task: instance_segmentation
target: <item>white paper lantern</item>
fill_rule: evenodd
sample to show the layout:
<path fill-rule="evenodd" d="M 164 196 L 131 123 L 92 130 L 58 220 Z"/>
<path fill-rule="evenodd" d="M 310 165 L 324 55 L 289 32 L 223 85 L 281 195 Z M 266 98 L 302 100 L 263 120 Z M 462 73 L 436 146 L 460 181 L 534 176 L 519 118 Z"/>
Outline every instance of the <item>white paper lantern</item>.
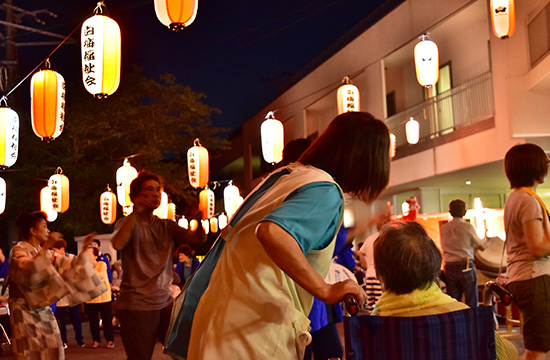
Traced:
<path fill-rule="evenodd" d="M 65 113 L 65 82 L 63 77 L 58 73 L 49 69 L 45 69 L 34 74 L 31 79 L 31 122 L 34 133 L 43 140 L 48 142 L 58 137 L 62 132 L 64 127 Z"/>
<path fill-rule="evenodd" d="M 227 226 L 228 222 L 228 220 L 227 215 L 226 215 L 223 213 L 218 216 L 218 226 L 220 230 L 225 228 Z"/>
<path fill-rule="evenodd" d="M 42 212 L 46 213 L 48 222 L 52 222 L 56 220 L 58 216 L 58 213 L 54 210 L 52 205 L 51 190 L 49 186 L 45 186 L 41 191 L 40 194 L 40 208 Z"/>
<path fill-rule="evenodd" d="M 491 0 L 490 4 L 492 25 L 494 34 L 501 39 L 505 39 L 509 37 L 514 33 L 515 29 L 515 7 L 514 0 Z"/>
<path fill-rule="evenodd" d="M 69 179 L 62 173 L 62 170 L 59 166 L 56 170 L 56 173 L 49 178 L 48 185 L 51 191 L 51 197 L 52 207 L 54 211 L 63 213 L 67 211 L 69 207 L 70 201 L 69 183 Z"/>
<path fill-rule="evenodd" d="M 128 159 L 124 159 L 123 166 L 118 169 L 116 173 L 117 189 L 117 195 L 119 204 L 123 207 L 128 207 L 133 205 L 133 204 L 130 198 L 130 185 L 133 180 L 139 175 L 136 169 L 130 165 Z"/>
<path fill-rule="evenodd" d="M 341 114 L 345 112 L 360 112 L 360 95 L 359 90 L 356 85 L 351 84 L 350 80 L 347 75 L 343 80 L 343 85 L 340 86 L 337 91 L 337 100 L 338 114 Z"/>
<path fill-rule="evenodd" d="M 421 41 L 414 47 L 414 56 L 417 80 L 419 84 L 425 87 L 429 87 L 433 86 L 437 83 L 439 75 L 439 62 L 438 47 L 433 41 L 429 40 L 428 35 L 426 33 L 420 37 Z"/>
<path fill-rule="evenodd" d="M 224 205 L 225 211 L 228 217 L 231 218 L 240 205 L 240 194 L 239 190 L 236 186 L 232 184 L 231 180 L 224 190 Z"/>
<path fill-rule="evenodd" d="M 189 227 L 189 221 L 184 217 L 186 216 L 182 216 L 178 221 L 178 225 L 183 228 L 186 229 L 190 228 Z"/>
<path fill-rule="evenodd" d="M 262 153 L 265 161 L 272 164 L 280 162 L 282 159 L 284 144 L 284 128 L 282 123 L 278 120 L 274 118 L 274 114 L 270 111 L 266 116 L 266 120 L 262 123 L 261 128 Z"/>
<path fill-rule="evenodd" d="M 407 122 L 405 126 L 406 126 L 406 134 L 407 142 L 410 144 L 414 144 L 418 143 L 419 139 L 419 124 L 415 119 L 411 117 Z"/>
<path fill-rule="evenodd" d="M 117 23 L 112 19 L 102 14 L 104 10 L 101 3 L 98 3 L 93 16 L 84 21 L 81 30 L 81 47 L 83 83 L 87 91 L 96 97 L 102 99 L 114 93 L 118 88 L 120 81 L 121 49 L 121 38 L 120 29 Z"/>
<path fill-rule="evenodd" d="M 4 179 L 0 177 L 0 214 L 1 214 L 5 211 L 7 194 L 7 190 L 6 183 Z"/>
<path fill-rule="evenodd" d="M 7 98 L 3 97 L 0 101 L 0 168 L 6 168 L 14 165 L 18 157 L 19 137 L 19 118 L 16 112 L 10 108 L 7 107 Z M 1 105 L 3 101 L 5 105 Z"/>

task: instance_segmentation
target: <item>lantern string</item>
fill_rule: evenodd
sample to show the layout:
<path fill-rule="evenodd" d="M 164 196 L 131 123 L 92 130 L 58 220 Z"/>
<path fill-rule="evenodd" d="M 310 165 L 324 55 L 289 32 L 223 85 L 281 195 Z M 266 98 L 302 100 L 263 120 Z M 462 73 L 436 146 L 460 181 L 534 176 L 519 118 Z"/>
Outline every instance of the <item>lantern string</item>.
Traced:
<path fill-rule="evenodd" d="M 68 40 L 75 32 L 77 30 L 81 27 L 85 20 L 84 20 L 72 30 L 70 34 L 63 39 L 51 53 L 43 60 L 16 85 L 5 95 L 6 97 L 10 96 L 12 92 L 16 90 L 20 85 L 28 79 L 28 77 L 32 75 L 35 71 L 39 69 L 42 64 L 47 63 L 49 64 L 49 58 Z"/>

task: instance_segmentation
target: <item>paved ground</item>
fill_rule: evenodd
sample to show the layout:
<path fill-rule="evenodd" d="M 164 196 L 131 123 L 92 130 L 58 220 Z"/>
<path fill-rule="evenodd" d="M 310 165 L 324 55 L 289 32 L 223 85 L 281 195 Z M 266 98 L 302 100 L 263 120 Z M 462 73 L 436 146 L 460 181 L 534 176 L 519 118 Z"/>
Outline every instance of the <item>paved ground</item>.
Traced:
<path fill-rule="evenodd" d="M 95 349 L 91 348 L 92 340 L 88 322 L 84 322 L 83 325 L 83 331 L 86 347 L 80 349 L 74 339 L 74 331 L 72 325 L 67 324 L 68 340 L 69 340 L 68 349 L 65 350 L 66 360 L 101 360 L 105 359 L 112 360 L 122 360 L 126 359 L 123 345 L 119 334 L 115 332 L 115 348 L 111 349 L 106 348 L 106 341 L 102 341 L 101 347 Z M 172 360 L 170 356 L 163 354 L 161 344 L 157 343 L 152 360 Z M 0 355 L 0 359 L 9 359 L 13 358 L 11 355 L 7 354 Z"/>

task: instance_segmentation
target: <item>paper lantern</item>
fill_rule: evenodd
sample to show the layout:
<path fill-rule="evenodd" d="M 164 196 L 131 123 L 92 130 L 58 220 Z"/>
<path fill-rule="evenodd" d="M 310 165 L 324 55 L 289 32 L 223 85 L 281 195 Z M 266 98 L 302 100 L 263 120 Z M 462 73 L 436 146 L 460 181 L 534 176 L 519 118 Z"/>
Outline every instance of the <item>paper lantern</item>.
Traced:
<path fill-rule="evenodd" d="M 410 144 L 414 144 L 418 143 L 419 139 L 419 124 L 412 116 L 407 122 L 405 126 L 406 128 L 406 134 L 407 142 Z"/>
<path fill-rule="evenodd" d="M 210 223 L 209 219 L 204 219 L 202 220 L 201 221 L 201 225 L 205 233 L 205 234 L 209 234 L 210 228 Z"/>
<path fill-rule="evenodd" d="M 189 221 L 184 217 L 186 216 L 182 216 L 178 221 L 178 225 L 183 228 L 186 229 L 190 228 L 189 227 Z"/>
<path fill-rule="evenodd" d="M 228 220 L 227 216 L 223 213 L 218 216 L 218 225 L 219 229 L 223 229 L 227 226 L 228 222 Z"/>
<path fill-rule="evenodd" d="M 130 185 L 133 180 L 139 175 L 137 171 L 129 162 L 127 158 L 123 162 L 123 166 L 118 169 L 116 173 L 117 189 L 117 195 L 119 204 L 123 207 L 127 207 L 133 205 L 129 195 L 130 193 Z"/>
<path fill-rule="evenodd" d="M 159 207 L 153 211 L 153 214 L 162 219 L 167 219 L 168 217 L 168 196 L 163 190 L 161 193 L 161 201 Z"/>
<path fill-rule="evenodd" d="M 112 19 L 102 14 L 104 10 L 102 5 L 99 4 L 94 11 L 94 15 L 86 20 L 83 24 L 81 30 L 81 46 L 82 68 L 83 82 L 87 91 L 99 99 L 103 99 L 117 91 L 120 81 L 121 49 L 121 38 L 120 29 L 117 23 Z"/>
<path fill-rule="evenodd" d="M 417 80 L 419 84 L 425 87 L 431 87 L 437 83 L 439 75 L 439 70 L 438 47 L 433 41 L 429 40 L 428 35 L 424 34 L 420 38 L 421 41 L 414 47 L 414 56 Z"/>
<path fill-rule="evenodd" d="M 41 190 L 40 195 L 40 208 L 42 212 L 46 213 L 48 222 L 52 222 L 56 220 L 58 215 L 58 213 L 57 212 L 53 210 L 51 194 L 51 190 L 49 186 L 46 186 Z"/>
<path fill-rule="evenodd" d="M 397 140 L 395 134 L 391 133 L 389 134 L 390 138 L 390 158 L 394 158 L 396 154 Z"/>
<path fill-rule="evenodd" d="M 514 33 L 515 27 L 515 7 L 514 0 L 491 0 L 490 4 L 492 25 L 494 34 L 501 39 L 505 39 L 509 37 Z"/>
<path fill-rule="evenodd" d="M 116 221 L 117 211 L 116 206 L 117 204 L 116 200 L 116 196 L 110 189 L 109 185 L 107 185 L 107 190 L 100 195 L 100 213 L 101 221 L 105 224 L 112 224 Z"/>
<path fill-rule="evenodd" d="M 133 212 L 133 205 L 128 206 L 122 207 L 123 212 L 123 216 L 125 216 L 125 217 L 129 215 Z"/>
<path fill-rule="evenodd" d="M 4 96 L 0 101 L 0 168 L 6 168 L 12 166 L 16 161 L 18 156 L 19 136 L 19 118 L 16 112 L 10 108 L 7 107 L 7 100 Z M 3 100 L 4 105 L 1 104 Z"/>
<path fill-rule="evenodd" d="M 211 219 L 210 217 L 210 231 L 213 233 L 217 233 L 219 230 L 218 223 L 218 219 L 216 217 L 212 217 Z"/>
<path fill-rule="evenodd" d="M 65 85 L 64 78 L 58 73 L 50 69 L 46 69 L 38 72 L 33 75 L 31 81 L 31 122 L 34 133 L 42 140 L 48 142 L 58 137 L 62 132 L 64 127 L 65 111 Z"/>
<path fill-rule="evenodd" d="M 62 169 L 58 167 L 55 174 L 50 177 L 48 184 L 50 188 L 51 192 L 51 196 L 52 206 L 53 210 L 59 213 L 63 213 L 67 211 L 69 207 L 70 198 L 69 193 L 69 179 L 62 173 Z"/>
<path fill-rule="evenodd" d="M 176 220 L 176 205 L 173 203 L 168 203 L 167 208 L 167 219 L 171 220 L 175 222 Z"/>
<path fill-rule="evenodd" d="M 195 19 L 198 7 L 198 0 L 155 0 L 155 10 L 157 17 L 162 24 L 174 31 L 179 31 L 190 25 Z"/>
<path fill-rule="evenodd" d="M 263 158 L 266 162 L 274 164 L 280 162 L 282 159 L 284 144 L 284 131 L 283 124 L 278 120 L 274 118 L 274 114 L 270 111 L 266 116 L 265 120 L 261 126 L 261 138 Z"/>
<path fill-rule="evenodd" d="M 215 196 L 213 191 L 207 187 L 199 193 L 199 210 L 201 211 L 203 219 L 208 219 L 214 216 L 215 208 Z"/>
<path fill-rule="evenodd" d="M 337 100 L 338 114 L 341 114 L 345 112 L 360 112 L 360 98 L 359 89 L 355 85 L 351 84 L 349 77 L 345 76 L 343 80 L 343 84 L 338 88 L 337 93 Z"/>
<path fill-rule="evenodd" d="M 194 231 L 197 230 L 198 226 L 198 221 L 195 219 L 193 219 L 189 221 L 189 229 L 190 231 Z"/>
<path fill-rule="evenodd" d="M 6 183 L 4 179 L 0 177 L 0 214 L 1 214 L 5 211 L 6 203 L 6 194 L 7 190 Z"/>
<path fill-rule="evenodd" d="M 232 217 L 232 216 L 240 205 L 239 200 L 240 194 L 239 190 L 236 186 L 232 184 L 232 181 L 229 181 L 228 186 L 225 187 L 224 192 L 224 207 L 228 217 Z"/>
<path fill-rule="evenodd" d="M 189 149 L 187 154 L 188 158 L 188 173 L 190 185 L 195 188 L 201 188 L 205 187 L 208 183 L 209 179 L 209 158 L 207 149 L 201 146 L 199 139 L 194 139 L 194 146 Z"/>

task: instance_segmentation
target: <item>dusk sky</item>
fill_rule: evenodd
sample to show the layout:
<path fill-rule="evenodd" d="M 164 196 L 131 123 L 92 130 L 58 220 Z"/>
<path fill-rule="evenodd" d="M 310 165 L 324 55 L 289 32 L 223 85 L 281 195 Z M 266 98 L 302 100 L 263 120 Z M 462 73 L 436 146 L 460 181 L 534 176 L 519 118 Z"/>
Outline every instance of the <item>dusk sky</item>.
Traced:
<path fill-rule="evenodd" d="M 144 73 L 157 79 L 160 74 L 169 72 L 175 74 L 177 82 L 190 86 L 194 91 L 206 94 L 205 104 L 221 109 L 221 114 L 213 117 L 214 125 L 234 129 L 259 111 L 277 96 L 279 90 L 302 68 L 357 24 L 377 6 L 386 0 L 340 0 L 308 1 L 286 0 L 272 1 L 246 0 L 233 2 L 209 0 L 199 0 L 197 18 L 188 28 L 176 33 L 163 26 L 156 17 L 153 0 L 105 0 L 108 15 L 118 22 L 122 35 L 122 81 L 131 64 L 137 64 L 144 68 Z M 93 12 L 97 1 L 80 0 L 32 1 L 13 0 L 13 5 L 29 10 L 47 9 L 59 16 L 54 18 L 45 14 L 39 16 L 47 25 L 41 25 L 29 17 L 22 18 L 22 24 L 63 35 L 67 35 Z M 80 77 L 80 28 L 72 37 L 75 41 L 74 45 L 65 45 L 51 57 L 52 66 L 68 80 Z M 21 76 L 25 76 L 53 50 L 55 46 L 42 46 L 30 48 L 20 48 Z M 33 41 L 53 41 L 57 39 L 34 35 L 22 30 L 18 30 L 18 42 Z M 28 92 L 29 84 L 23 84 L 23 92 Z"/>

